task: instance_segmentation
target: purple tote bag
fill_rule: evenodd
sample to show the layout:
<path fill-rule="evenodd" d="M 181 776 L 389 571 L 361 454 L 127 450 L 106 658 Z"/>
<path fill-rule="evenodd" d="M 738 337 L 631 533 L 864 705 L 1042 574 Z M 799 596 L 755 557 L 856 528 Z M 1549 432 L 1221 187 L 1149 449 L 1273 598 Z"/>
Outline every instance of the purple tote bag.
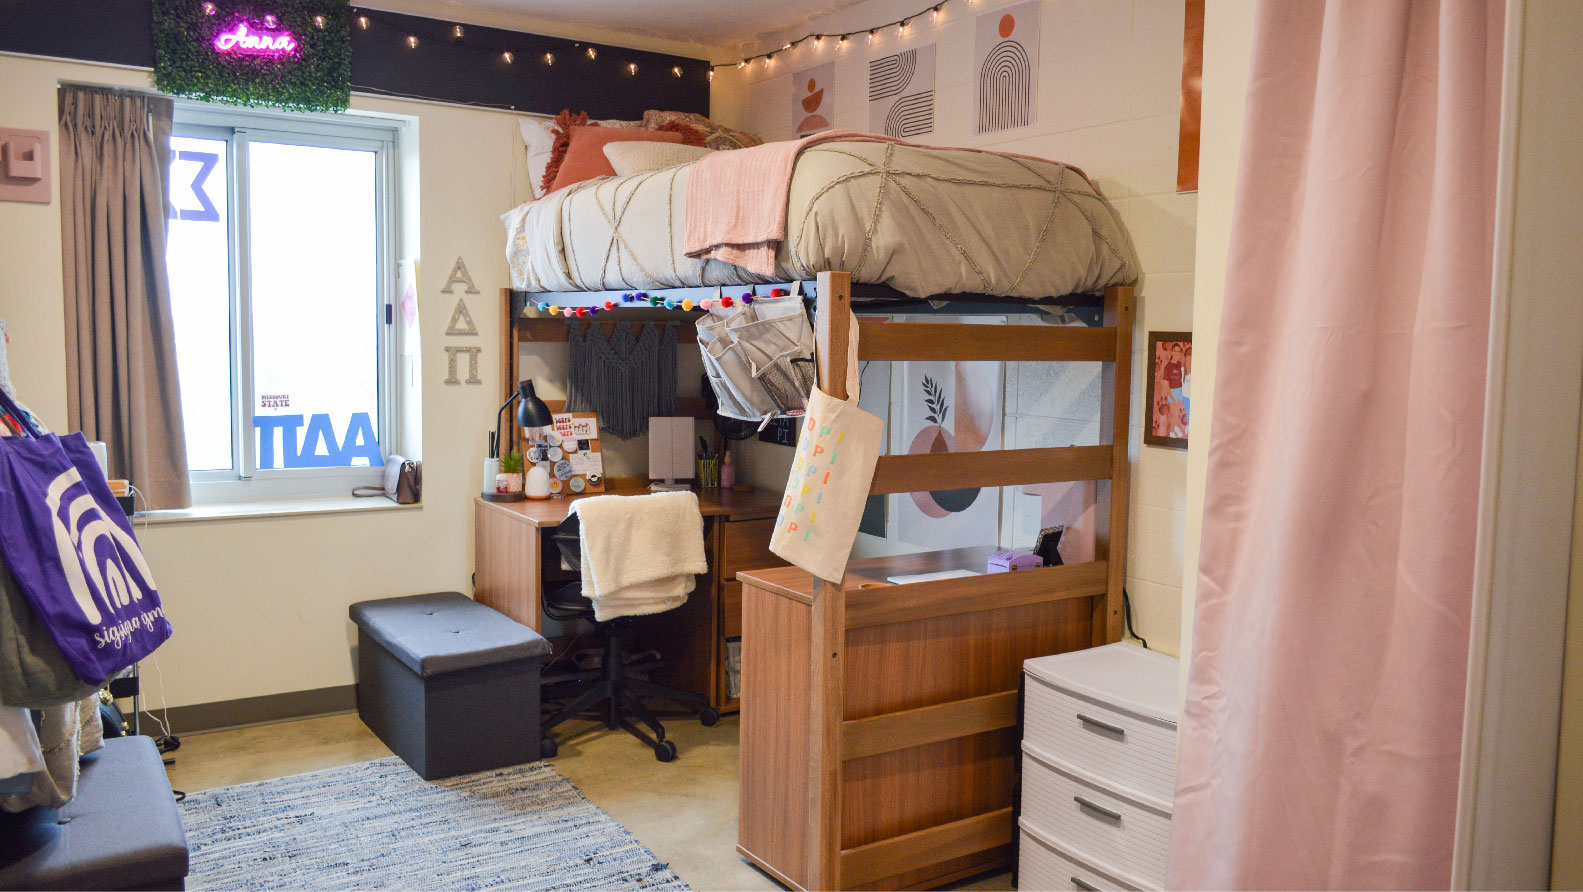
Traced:
<path fill-rule="evenodd" d="M 97 685 L 151 653 L 171 635 L 150 571 L 126 516 L 110 492 L 103 474 L 82 433 L 61 437 L 29 430 L 26 417 L 1 388 L 0 406 L 21 422 L 23 436 L 0 437 L 0 550 L 24 596 L 47 628 L 74 673 L 86 684 Z"/>

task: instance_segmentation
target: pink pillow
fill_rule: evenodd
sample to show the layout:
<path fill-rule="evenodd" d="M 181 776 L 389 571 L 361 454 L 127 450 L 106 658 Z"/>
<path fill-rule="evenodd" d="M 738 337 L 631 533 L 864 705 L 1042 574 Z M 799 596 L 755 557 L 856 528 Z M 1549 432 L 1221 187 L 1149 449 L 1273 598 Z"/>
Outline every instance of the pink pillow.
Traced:
<path fill-rule="evenodd" d="M 683 141 L 681 133 L 592 126 L 573 126 L 570 131 L 570 140 L 565 156 L 550 191 L 558 190 L 570 185 L 600 176 L 615 176 L 615 171 L 603 151 L 603 146 L 611 142 L 644 141 L 679 144 Z"/>

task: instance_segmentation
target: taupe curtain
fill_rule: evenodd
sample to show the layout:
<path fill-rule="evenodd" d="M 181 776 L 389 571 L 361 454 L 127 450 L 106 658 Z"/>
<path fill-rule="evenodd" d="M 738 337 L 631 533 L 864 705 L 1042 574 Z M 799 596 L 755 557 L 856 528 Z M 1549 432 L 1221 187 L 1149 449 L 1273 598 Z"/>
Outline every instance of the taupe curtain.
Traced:
<path fill-rule="evenodd" d="M 125 477 L 146 494 L 150 508 L 181 508 L 191 503 L 168 278 L 165 265 L 167 201 L 166 183 L 173 102 L 158 96 L 63 86 L 59 93 L 61 201 L 69 426 L 107 444 L 112 476 Z"/>

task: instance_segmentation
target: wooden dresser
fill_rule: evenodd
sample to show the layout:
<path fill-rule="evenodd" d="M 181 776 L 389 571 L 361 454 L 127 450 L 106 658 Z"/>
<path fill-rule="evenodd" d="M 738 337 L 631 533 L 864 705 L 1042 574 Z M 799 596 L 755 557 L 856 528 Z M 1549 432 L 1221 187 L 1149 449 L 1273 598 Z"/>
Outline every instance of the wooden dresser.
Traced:
<path fill-rule="evenodd" d="M 1019 862 L 1020 889 L 1096 889 L 1159 890 L 1164 884 L 1175 774 L 1178 682 L 1178 660 L 1128 643 L 1118 643 L 1078 652 L 1028 660 L 1025 665 L 1025 696 Z"/>
<path fill-rule="evenodd" d="M 840 589 L 846 616 L 841 684 L 825 691 L 810 685 L 810 664 L 835 654 L 813 650 L 814 579 L 799 568 L 756 570 L 742 575 L 745 583 L 744 663 L 738 851 L 786 885 L 800 889 L 929 889 L 1009 863 L 1016 838 L 1013 811 L 1016 787 L 1018 682 L 1025 659 L 1087 647 L 1093 639 L 1094 613 L 1090 596 L 1048 601 L 1046 590 L 1104 591 L 1104 565 L 1082 564 L 1037 576 L 1029 572 L 897 586 L 886 583 L 890 576 L 984 567 L 994 548 L 982 547 L 852 561 Z M 840 807 L 832 807 L 835 831 L 826 845 L 814 831 L 821 813 L 810 794 L 820 778 L 812 769 L 813 734 L 833 731 Z M 836 880 L 815 864 L 827 853 L 839 865 Z"/>
<path fill-rule="evenodd" d="M 704 489 L 698 493 L 705 524 L 705 551 L 710 569 L 683 606 L 635 621 L 631 652 L 651 648 L 659 651 L 666 663 L 655 679 L 664 684 L 709 695 L 712 705 L 724 713 L 738 709 L 741 699 L 727 695 L 728 652 L 742 636 L 742 587 L 735 577 L 739 571 L 783 564 L 767 550 L 781 495 L 763 490 L 749 493 Z M 532 628 L 541 629 L 540 597 L 546 585 L 559 585 L 576 577 L 560 570 L 558 553 L 548 537 L 568 514 L 572 502 L 580 497 L 496 504 L 475 498 L 475 599 Z M 641 495 L 646 489 L 617 489 L 603 495 Z"/>

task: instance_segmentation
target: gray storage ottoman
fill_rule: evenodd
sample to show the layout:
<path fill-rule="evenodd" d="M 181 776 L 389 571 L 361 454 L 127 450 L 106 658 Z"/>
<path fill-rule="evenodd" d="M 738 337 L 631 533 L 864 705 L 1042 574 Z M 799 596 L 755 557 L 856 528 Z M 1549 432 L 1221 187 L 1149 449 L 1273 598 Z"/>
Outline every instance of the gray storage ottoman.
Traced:
<path fill-rule="evenodd" d="M 105 739 L 103 749 L 82 758 L 76 797 L 59 809 L 36 807 L 20 813 L 0 816 L 0 889 L 85 890 L 183 889 L 189 866 L 189 854 L 180 815 L 160 755 L 152 739 L 146 736 Z"/>
<path fill-rule="evenodd" d="M 520 764 L 538 759 L 541 751 L 539 681 L 540 663 L 552 647 L 540 634 L 455 591 L 355 603 L 348 610 L 358 629 L 358 711 L 363 721 L 423 779 L 434 779 Z"/>

